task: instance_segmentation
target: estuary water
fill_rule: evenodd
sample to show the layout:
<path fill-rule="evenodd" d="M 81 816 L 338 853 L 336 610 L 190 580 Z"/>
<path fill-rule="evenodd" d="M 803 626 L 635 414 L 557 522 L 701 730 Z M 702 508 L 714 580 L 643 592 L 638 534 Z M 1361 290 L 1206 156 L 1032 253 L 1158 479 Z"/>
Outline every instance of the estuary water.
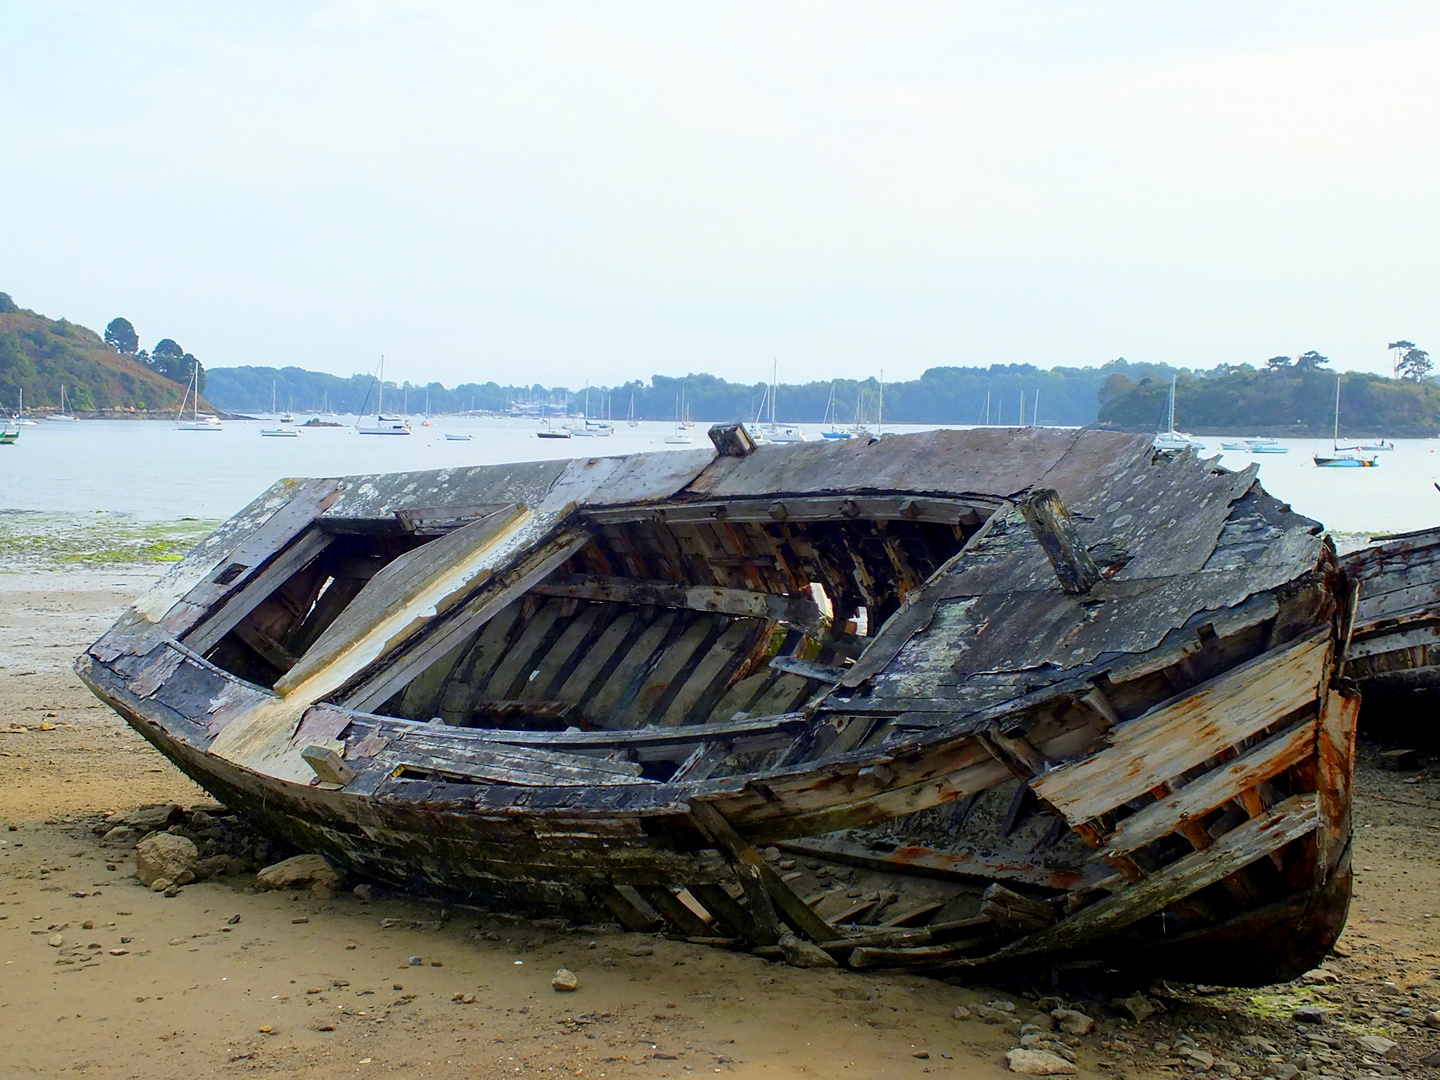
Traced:
<path fill-rule="evenodd" d="M 25 427 L 17 444 L 0 448 L 0 510 L 74 514 L 101 511 L 151 520 L 218 519 L 232 515 L 278 478 L 396 471 L 686 448 L 662 441 L 675 432 L 673 423 L 645 422 L 633 429 L 620 422 L 613 437 L 541 440 L 534 420 L 441 417 L 425 428 L 416 417 L 413 436 L 361 436 L 351 427 L 302 429 L 298 439 L 262 438 L 260 428 L 277 426 L 273 421 L 227 421 L 220 432 L 186 432 L 170 422 L 85 420 Z M 1207 438 L 1207 455 L 1236 470 L 1254 463 L 1267 490 L 1339 533 L 1402 532 L 1440 524 L 1440 439 L 1397 440 L 1393 451 L 1380 452 L 1375 469 L 1319 469 L 1311 455 L 1330 448 L 1329 440 L 1281 440 L 1288 454 L 1261 455 L 1221 450 L 1219 438 Z M 698 423 L 689 431 L 694 447 L 705 447 L 707 423 Z M 471 434 L 471 441 L 446 441 L 446 432 Z M 820 425 L 803 425 L 810 437 L 820 439 Z M 925 428 L 887 426 L 887 432 Z"/>

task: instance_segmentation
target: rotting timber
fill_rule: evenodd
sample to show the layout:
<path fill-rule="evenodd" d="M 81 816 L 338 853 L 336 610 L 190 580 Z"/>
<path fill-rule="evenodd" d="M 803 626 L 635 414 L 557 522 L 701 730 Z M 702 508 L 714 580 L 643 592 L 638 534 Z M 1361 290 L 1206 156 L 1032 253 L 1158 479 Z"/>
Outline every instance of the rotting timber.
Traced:
<path fill-rule="evenodd" d="M 1155 456 L 1147 438 L 1106 432 L 994 428 L 757 447 L 735 424 L 711 429 L 713 449 L 278 483 L 204 541 L 77 661 L 90 687 L 199 784 L 267 829 L 372 878 L 493 908 L 608 920 L 779 957 L 785 934 L 812 941 L 845 966 L 949 971 L 1096 961 L 1213 982 L 1262 983 L 1292 977 L 1319 962 L 1343 928 L 1350 890 L 1350 795 L 1357 696 L 1335 680 L 1350 611 L 1348 584 L 1320 527 L 1264 493 L 1254 477 L 1184 455 Z"/>
<path fill-rule="evenodd" d="M 1344 674 L 1357 683 L 1363 695 L 1362 721 L 1369 732 L 1402 738 L 1413 744 L 1437 745 L 1437 733 L 1418 719 L 1440 704 L 1440 528 L 1390 536 L 1344 557 L 1342 566 L 1356 589 L 1355 609 Z"/>

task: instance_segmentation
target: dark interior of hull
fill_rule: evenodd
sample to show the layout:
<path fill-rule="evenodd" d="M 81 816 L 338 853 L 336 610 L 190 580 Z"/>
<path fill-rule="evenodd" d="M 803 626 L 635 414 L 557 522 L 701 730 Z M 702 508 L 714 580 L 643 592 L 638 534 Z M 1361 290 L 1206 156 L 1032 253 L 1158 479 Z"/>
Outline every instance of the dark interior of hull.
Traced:
<path fill-rule="evenodd" d="M 829 687 L 903 601 L 957 553 L 986 518 L 981 509 L 957 500 L 800 500 L 608 510 L 592 519 L 592 539 L 540 584 L 509 605 L 371 712 L 470 728 L 615 730 L 726 721 L 788 713 Z M 310 556 L 204 653 L 209 660 L 245 680 L 272 687 L 376 576 L 446 530 L 399 530 L 391 523 L 318 522 Z M 726 764 L 731 770 L 774 761 L 691 762 L 651 759 L 642 766 L 649 779 L 701 778 Z M 344 688 L 332 698 L 345 704 Z"/>

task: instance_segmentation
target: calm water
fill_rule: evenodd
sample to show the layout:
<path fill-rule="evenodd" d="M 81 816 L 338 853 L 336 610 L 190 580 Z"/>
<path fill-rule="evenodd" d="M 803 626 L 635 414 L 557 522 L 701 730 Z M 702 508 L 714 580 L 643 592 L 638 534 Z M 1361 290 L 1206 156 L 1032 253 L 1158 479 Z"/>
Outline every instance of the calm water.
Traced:
<path fill-rule="evenodd" d="M 279 477 L 336 475 L 673 449 L 662 440 L 674 431 L 672 423 L 644 423 L 632 430 L 621 423 L 613 437 L 599 439 L 537 440 L 534 420 L 439 418 L 408 437 L 360 436 L 351 428 L 305 429 L 298 439 L 263 438 L 258 433 L 264 422 L 227 422 L 222 432 L 184 432 L 168 422 L 90 421 L 25 427 L 17 445 L 0 448 L 0 508 L 49 512 L 119 512 L 152 519 L 228 517 Z M 1253 456 L 1245 452 L 1221 452 L 1218 438 L 1203 440 L 1231 469 L 1257 463 L 1265 488 L 1335 530 L 1347 532 L 1394 532 L 1440 525 L 1440 439 L 1398 441 L 1394 451 L 1381 452 L 1377 469 L 1316 469 L 1310 455 L 1330 448 L 1327 440 L 1283 440 L 1289 454 Z M 705 423 L 690 430 L 696 447 L 706 445 Z M 445 441 L 444 431 L 471 433 L 471 442 Z M 818 440 L 820 426 L 810 425 L 806 431 Z"/>

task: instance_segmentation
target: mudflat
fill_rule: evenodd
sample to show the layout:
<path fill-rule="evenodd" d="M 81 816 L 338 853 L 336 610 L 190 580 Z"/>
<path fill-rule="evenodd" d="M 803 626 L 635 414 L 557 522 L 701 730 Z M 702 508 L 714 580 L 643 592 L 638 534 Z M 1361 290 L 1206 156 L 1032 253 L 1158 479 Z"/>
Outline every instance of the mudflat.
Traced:
<path fill-rule="evenodd" d="M 133 840 L 105 842 L 104 816 L 148 803 L 206 804 L 209 798 L 86 691 L 69 669 L 74 658 L 158 572 L 157 566 L 90 561 L 60 566 L 27 560 L 0 574 L 0 1037 L 0 1075 L 138 1077 L 300 1076 L 509 1077 L 534 1074 L 597 1077 L 1002 1075 L 1030 1020 L 1068 1048 L 1080 1075 L 1154 1076 L 1210 1071 L 1241 1077 L 1380 1076 L 1409 1072 L 1438 1050 L 1440 981 L 1440 769 L 1393 773 L 1362 765 L 1356 809 L 1356 901 L 1337 955 L 1301 981 L 1257 992 L 1171 985 L 1116 989 L 1099 974 L 1005 987 L 961 985 L 918 976 L 806 970 L 660 937 L 510 918 L 377 889 L 367 902 L 347 889 L 329 900 L 301 891 L 260 891 L 251 871 L 196 882 L 167 897 L 135 881 Z M 1073 1007 L 1096 1021 L 1085 1035 L 1050 1031 L 1049 1010 Z M 560 967 L 576 973 L 579 989 L 560 993 L 550 983 Z"/>

